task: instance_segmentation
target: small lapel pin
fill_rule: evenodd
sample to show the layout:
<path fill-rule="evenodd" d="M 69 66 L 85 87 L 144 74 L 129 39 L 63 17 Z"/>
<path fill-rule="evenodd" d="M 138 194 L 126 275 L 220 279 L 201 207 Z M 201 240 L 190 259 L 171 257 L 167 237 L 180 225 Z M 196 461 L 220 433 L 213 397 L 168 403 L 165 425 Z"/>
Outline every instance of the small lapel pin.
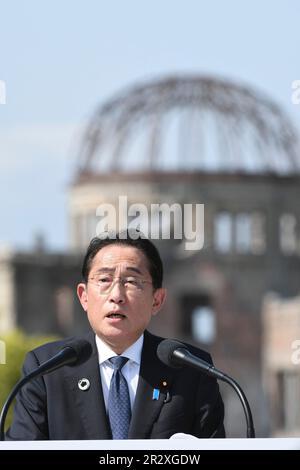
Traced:
<path fill-rule="evenodd" d="M 161 385 L 161 387 L 166 395 L 164 401 L 164 403 L 167 403 L 171 401 L 171 396 L 169 390 L 166 388 L 168 388 L 168 384 L 166 380 L 162 380 Z"/>
<path fill-rule="evenodd" d="M 160 393 L 159 389 L 154 388 L 153 390 L 152 399 L 153 400 L 158 400 L 160 395 Z"/>
<path fill-rule="evenodd" d="M 83 378 L 78 381 L 78 388 L 83 391 L 87 391 L 90 387 L 90 382 L 87 378 Z"/>

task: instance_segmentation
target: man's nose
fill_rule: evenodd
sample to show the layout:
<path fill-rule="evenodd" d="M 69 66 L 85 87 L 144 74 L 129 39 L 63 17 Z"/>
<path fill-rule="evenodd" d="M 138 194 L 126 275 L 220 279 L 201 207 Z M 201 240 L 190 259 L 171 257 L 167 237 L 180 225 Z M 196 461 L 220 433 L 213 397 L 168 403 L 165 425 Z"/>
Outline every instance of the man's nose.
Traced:
<path fill-rule="evenodd" d="M 121 282 L 118 281 L 120 280 L 116 280 L 113 284 L 111 290 L 109 294 L 109 301 L 111 302 L 120 304 L 125 302 L 125 289 Z"/>

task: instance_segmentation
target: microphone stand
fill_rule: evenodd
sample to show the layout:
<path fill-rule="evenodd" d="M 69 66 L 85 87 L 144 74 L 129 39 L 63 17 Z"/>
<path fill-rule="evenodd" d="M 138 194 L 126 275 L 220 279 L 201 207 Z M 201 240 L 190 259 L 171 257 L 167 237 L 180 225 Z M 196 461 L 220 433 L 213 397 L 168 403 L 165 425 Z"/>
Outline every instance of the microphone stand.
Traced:
<path fill-rule="evenodd" d="M 199 370 L 199 367 L 208 375 L 227 383 L 232 386 L 238 395 L 243 407 L 245 415 L 247 426 L 247 438 L 255 438 L 255 433 L 252 415 L 250 407 L 247 399 L 243 391 L 237 382 L 232 378 L 217 369 L 212 365 L 206 362 L 201 359 L 194 356 L 185 348 L 178 348 L 172 353 L 176 358 L 183 362 L 187 362 L 191 366 Z"/>
<path fill-rule="evenodd" d="M 0 441 L 4 441 L 5 439 L 5 422 L 8 411 L 11 404 L 20 389 L 30 380 L 29 376 L 25 376 L 14 386 L 6 401 L 5 402 L 1 412 L 0 421 Z"/>
<path fill-rule="evenodd" d="M 13 388 L 3 406 L 0 417 L 0 441 L 5 441 L 5 422 L 8 410 L 12 402 L 20 389 L 27 383 L 34 378 L 38 377 L 40 375 L 44 375 L 53 371 L 61 367 L 61 366 L 74 363 L 74 350 L 70 347 L 65 347 L 65 348 L 55 355 L 55 356 L 41 364 L 37 369 L 35 369 L 27 375 L 20 379 Z"/>
<path fill-rule="evenodd" d="M 243 391 L 237 382 L 232 378 L 225 374 L 221 374 L 223 375 L 223 377 L 219 379 L 227 383 L 232 386 L 238 395 L 243 407 L 245 415 L 247 426 L 247 438 L 255 438 L 255 433 L 252 415 L 250 407 L 247 399 Z"/>

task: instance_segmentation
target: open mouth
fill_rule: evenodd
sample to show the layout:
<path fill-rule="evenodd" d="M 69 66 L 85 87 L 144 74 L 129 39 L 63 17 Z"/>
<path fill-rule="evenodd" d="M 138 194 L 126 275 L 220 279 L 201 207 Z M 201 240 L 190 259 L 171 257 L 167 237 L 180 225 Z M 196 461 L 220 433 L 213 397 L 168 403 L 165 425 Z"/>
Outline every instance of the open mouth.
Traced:
<path fill-rule="evenodd" d="M 120 313 L 113 312 L 107 315 L 108 318 L 117 319 L 126 318 L 126 316 Z"/>

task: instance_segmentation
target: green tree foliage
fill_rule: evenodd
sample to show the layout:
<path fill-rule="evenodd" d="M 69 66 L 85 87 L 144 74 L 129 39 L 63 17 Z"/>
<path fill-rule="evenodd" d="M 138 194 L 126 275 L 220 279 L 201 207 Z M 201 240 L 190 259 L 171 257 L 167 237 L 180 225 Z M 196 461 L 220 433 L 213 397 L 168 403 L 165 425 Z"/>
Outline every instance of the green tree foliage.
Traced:
<path fill-rule="evenodd" d="M 1 357 L 2 363 L 5 358 L 5 363 L 6 364 L 0 363 L 0 405 L 1 409 L 8 395 L 17 381 L 21 378 L 22 366 L 26 353 L 39 346 L 48 342 L 58 339 L 57 337 L 49 336 L 28 336 L 19 330 L 15 330 L 11 332 L 0 336 L 0 340 L 2 341 L 2 352 L 5 348 L 5 357 Z M 6 430 L 9 426 L 12 419 L 13 405 L 11 405 L 6 421 Z"/>

